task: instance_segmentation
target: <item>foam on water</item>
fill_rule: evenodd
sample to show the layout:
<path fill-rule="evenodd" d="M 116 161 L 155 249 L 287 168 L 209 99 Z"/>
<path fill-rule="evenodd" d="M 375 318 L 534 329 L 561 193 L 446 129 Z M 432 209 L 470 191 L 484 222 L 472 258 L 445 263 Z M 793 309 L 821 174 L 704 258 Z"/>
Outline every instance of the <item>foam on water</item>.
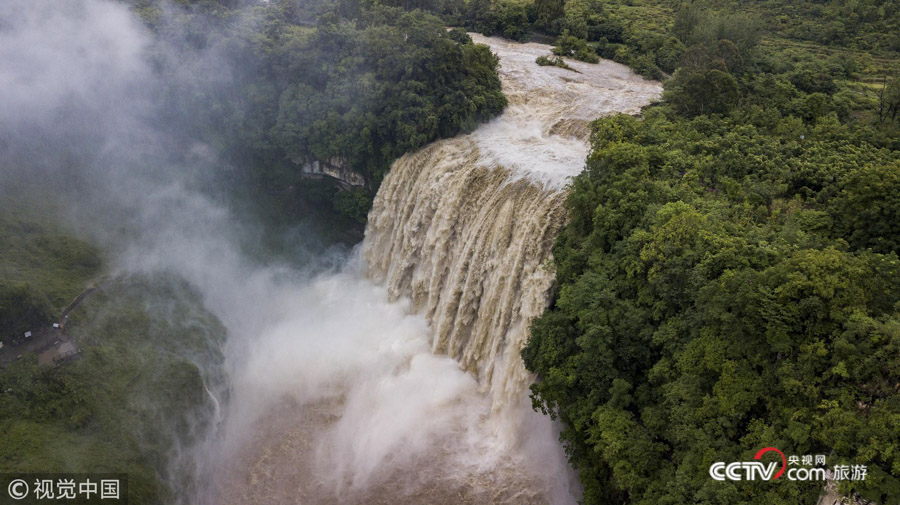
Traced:
<path fill-rule="evenodd" d="M 486 164 L 494 164 L 510 169 L 514 176 L 523 175 L 558 190 L 582 170 L 588 151 L 589 123 L 599 117 L 613 113 L 634 114 L 661 95 L 662 89 L 660 82 L 645 80 L 623 65 L 607 60 L 592 64 L 566 59 L 566 63 L 576 71 L 550 66 L 539 66 L 534 61 L 540 56 L 551 55 L 551 46 L 535 43 L 522 44 L 499 38 L 470 34 L 474 42 L 488 45 L 500 59 L 500 75 L 504 92 L 509 100 L 509 107 L 502 115 L 477 130 L 472 136 Z"/>

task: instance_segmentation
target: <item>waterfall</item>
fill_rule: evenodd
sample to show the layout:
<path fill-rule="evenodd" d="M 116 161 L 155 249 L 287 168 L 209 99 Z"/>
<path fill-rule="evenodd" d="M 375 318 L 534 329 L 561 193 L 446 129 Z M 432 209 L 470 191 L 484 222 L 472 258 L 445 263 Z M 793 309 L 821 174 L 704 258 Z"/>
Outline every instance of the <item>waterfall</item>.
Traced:
<path fill-rule="evenodd" d="M 414 309 L 424 314 L 434 330 L 433 351 L 453 356 L 465 370 L 472 372 L 484 387 L 490 387 L 496 408 L 519 396 L 530 379 L 518 355 L 527 335 L 527 323 L 545 308 L 553 274 L 548 261 L 553 240 L 565 218 L 563 191 L 544 188 L 524 179 L 513 180 L 508 169 L 479 165 L 478 149 L 466 138 L 437 143 L 397 162 L 378 195 L 370 219 L 365 252 L 371 277 L 385 280 L 392 297 L 410 296 Z"/>
<path fill-rule="evenodd" d="M 376 196 L 360 255 L 352 254 L 344 267 L 305 279 L 278 268 L 224 264 L 218 252 L 229 248 L 218 244 L 185 274 L 202 285 L 231 332 L 231 394 L 219 439 L 202 458 L 211 482 L 203 491 L 204 503 L 286 504 L 501 505 L 571 505 L 579 492 L 550 418 L 532 411 L 526 389 L 532 379 L 518 355 L 528 336 L 528 323 L 546 307 L 553 278 L 551 247 L 565 219 L 566 181 L 581 170 L 588 151 L 588 121 L 612 111 L 636 112 L 661 92 L 659 84 L 642 80 L 625 67 L 608 61 L 593 65 L 571 62 L 576 71 L 538 66 L 534 60 L 551 48 L 473 36 L 476 42 L 488 43 L 500 57 L 502 84 L 511 104 L 501 116 L 469 134 L 437 142 L 397 160 Z"/>
<path fill-rule="evenodd" d="M 454 357 L 462 368 L 474 374 L 482 388 L 490 392 L 495 412 L 522 400 L 532 379 L 518 355 L 527 339 L 529 322 L 546 308 L 553 275 L 550 248 L 565 219 L 566 180 L 581 171 L 588 151 L 589 121 L 613 112 L 634 113 L 660 95 L 660 84 L 641 79 L 624 66 L 606 61 L 596 64 L 569 62 L 575 71 L 535 64 L 536 56 L 550 53 L 548 45 L 522 44 L 472 34 L 476 42 L 488 44 L 500 58 L 500 77 L 511 106 L 498 118 L 471 134 L 436 142 L 395 162 L 375 197 L 363 248 L 370 278 L 385 283 L 392 298 L 410 297 L 413 310 L 424 315 L 434 331 L 432 351 Z"/>

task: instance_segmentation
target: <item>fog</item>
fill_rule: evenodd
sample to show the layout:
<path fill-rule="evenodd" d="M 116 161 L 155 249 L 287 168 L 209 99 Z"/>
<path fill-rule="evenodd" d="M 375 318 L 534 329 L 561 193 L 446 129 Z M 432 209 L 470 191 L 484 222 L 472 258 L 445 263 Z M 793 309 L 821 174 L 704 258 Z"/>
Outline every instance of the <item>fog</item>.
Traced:
<path fill-rule="evenodd" d="M 556 503 L 570 501 L 566 483 L 555 483 L 564 467 L 558 447 L 550 424 L 542 423 L 531 445 L 503 434 L 504 427 L 491 421 L 491 404 L 472 377 L 450 358 L 431 354 L 431 333 L 423 317 L 411 314 L 408 300 L 390 301 L 385 288 L 366 280 L 358 251 L 327 247 L 313 234 L 303 234 L 291 258 L 262 258 L 248 254 L 246 244 L 255 241 L 258 224 L 237 213 L 214 182 L 225 162 L 212 146 L 179 136 L 185 125 L 167 123 L 166 104 L 160 102 L 163 87 L 181 78 L 176 65 L 162 75 L 151 68 L 151 35 L 126 5 L 105 0 L 4 0 L 0 8 L 0 196 L 53 201 L 72 230 L 101 245 L 116 275 L 165 272 L 182 277 L 199 291 L 206 306 L 229 330 L 225 351 L 227 383 L 206 385 L 222 408 L 206 438 L 180 452 L 198 463 L 198 496 L 181 494 L 179 502 L 228 503 L 249 488 L 266 492 L 243 497 L 240 502 L 274 503 L 301 495 L 314 503 L 391 502 L 430 503 L 458 500 L 462 492 L 483 502 L 539 503 L 544 500 L 531 489 L 550 489 Z M 228 78 L 228 63 L 214 46 L 198 56 L 218 72 L 209 82 Z M 260 453 L 280 446 L 288 454 L 266 460 Z M 303 444 L 294 447 L 287 442 L 300 433 Z M 179 54 L 163 54 L 162 60 L 178 62 Z"/>

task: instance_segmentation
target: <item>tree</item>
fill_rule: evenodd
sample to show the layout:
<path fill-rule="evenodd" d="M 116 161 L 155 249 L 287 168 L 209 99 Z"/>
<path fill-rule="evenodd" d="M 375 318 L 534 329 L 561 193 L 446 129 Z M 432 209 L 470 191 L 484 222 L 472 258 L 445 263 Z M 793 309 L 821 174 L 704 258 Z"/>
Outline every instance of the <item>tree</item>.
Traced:
<path fill-rule="evenodd" d="M 599 62 L 599 57 L 593 49 L 588 44 L 585 40 L 570 34 L 568 30 L 564 30 L 557 40 L 552 50 L 553 53 L 559 56 L 565 56 L 590 63 L 595 63 Z"/>
<path fill-rule="evenodd" d="M 52 310 L 49 302 L 44 294 L 28 285 L 23 283 L 10 283 L 0 280 L 0 338 L 6 340 L 13 336 L 21 336 L 23 332 L 41 326 L 46 325 L 53 319 Z"/>
<path fill-rule="evenodd" d="M 703 70 L 692 70 L 685 68 L 680 68 L 666 84 L 665 89 L 665 99 L 678 108 L 680 112 L 688 116 L 706 114 L 725 113 L 737 104 L 740 98 L 740 92 L 737 81 L 731 74 L 724 70 L 715 69 Z"/>
<path fill-rule="evenodd" d="M 829 207 L 835 223 L 834 230 L 836 236 L 843 237 L 856 248 L 871 248 L 877 252 L 885 253 L 894 252 L 900 254 L 900 163 L 868 165 L 845 176 L 838 186 L 838 192 Z"/>
<path fill-rule="evenodd" d="M 885 76 L 882 83 L 882 86 L 879 92 L 879 100 L 878 113 L 879 121 L 883 123 L 887 121 L 896 121 L 900 112 L 900 77 L 895 76 L 889 80 L 887 76 Z"/>
<path fill-rule="evenodd" d="M 830 114 L 810 124 L 755 105 L 749 110 L 734 107 L 730 114 L 687 117 L 667 106 L 645 110 L 642 117 L 604 117 L 593 124 L 591 153 L 585 171 L 574 179 L 567 203 L 570 216 L 553 249 L 558 287 L 551 307 L 532 324 L 531 337 L 522 354 L 526 367 L 540 376 L 532 388 L 533 404 L 561 420 L 567 452 L 584 485 L 584 504 L 654 505 L 660 503 L 732 504 L 745 505 L 814 503 L 822 485 L 784 480 L 773 486 L 747 488 L 745 483 L 713 481 L 708 474 L 712 461 L 749 461 L 761 447 L 774 446 L 789 454 L 828 454 L 828 464 L 864 464 L 871 474 L 865 482 L 844 483 L 841 492 L 888 504 L 900 500 L 900 402 L 900 262 L 886 240 L 897 238 L 900 153 L 871 144 L 871 131 L 856 132 Z"/>
<path fill-rule="evenodd" d="M 565 0 L 535 0 L 535 12 L 536 14 L 535 27 L 549 33 L 559 33 L 560 27 L 565 14 L 564 9 Z"/>

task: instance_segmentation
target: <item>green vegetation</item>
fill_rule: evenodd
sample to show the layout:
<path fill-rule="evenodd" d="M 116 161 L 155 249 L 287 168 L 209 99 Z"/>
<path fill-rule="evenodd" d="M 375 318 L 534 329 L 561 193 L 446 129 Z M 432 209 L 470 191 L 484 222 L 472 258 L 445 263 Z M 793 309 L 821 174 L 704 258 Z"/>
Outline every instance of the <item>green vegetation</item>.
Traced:
<path fill-rule="evenodd" d="M 890 0 L 867 0 L 863 1 L 843 0 L 822 3 L 809 1 L 799 2 L 789 2 L 770 0 L 758 0 L 750 3 L 752 11 L 764 17 L 773 31 L 791 39 L 812 41 L 824 45 L 844 47 L 878 53 L 886 51 L 900 51 L 900 5 Z"/>
<path fill-rule="evenodd" d="M 364 222 L 371 197 L 394 159 L 433 140 L 473 130 L 477 124 L 498 114 L 506 105 L 496 70 L 498 61 L 486 46 L 476 45 L 461 31 L 447 31 L 439 17 L 420 11 L 407 12 L 398 7 L 350 2 L 338 4 L 300 4 L 285 0 L 232 11 L 218 4 L 204 9 L 187 8 L 167 17 L 151 4 L 140 4 L 140 13 L 158 35 L 159 71 L 191 76 L 169 90 L 170 114 L 244 167 L 237 175 L 238 188 L 255 187 L 269 204 L 297 214 L 324 204 L 355 220 Z M 349 195 L 334 190 L 308 191 L 315 183 L 303 178 L 300 167 L 316 161 L 349 169 L 364 177 L 366 187 Z M 209 69 L 209 48 L 220 48 L 228 54 L 221 61 L 232 70 L 226 78 Z M 299 209 L 297 201 L 312 199 L 311 205 Z M 179 54 L 177 62 L 165 60 L 172 53 Z"/>
<path fill-rule="evenodd" d="M 593 125 L 592 150 L 585 172 L 575 179 L 568 203 L 571 218 L 553 248 L 558 280 L 553 305 L 533 324 L 531 340 L 522 353 L 527 367 L 540 377 L 532 389 L 535 406 L 563 421 L 562 439 L 585 488 L 584 503 L 814 504 L 823 486 L 816 483 L 714 481 L 707 472 L 714 461 L 749 461 L 760 447 L 776 446 L 786 454 L 826 454 L 829 464 L 867 464 L 867 480 L 840 483 L 840 491 L 885 504 L 900 501 L 900 203 L 900 126 L 891 115 L 891 84 L 864 92 L 866 75 L 854 59 L 820 56 L 766 44 L 765 29 L 772 30 L 770 18 L 692 7 L 672 15 L 667 34 L 685 47 L 665 84 L 664 103 L 645 110 L 641 118 L 622 116 L 600 119 Z M 860 30 L 851 48 L 881 43 L 889 37 Z M 778 2 L 747 2 L 747 12 L 764 5 Z M 880 55 L 887 66 L 897 55 Z"/>
<path fill-rule="evenodd" d="M 24 357 L 0 371 L 0 465 L 8 472 L 128 472 L 129 503 L 170 503 L 175 489 L 184 494 L 194 478 L 190 459 L 177 452 L 195 442 L 211 418 L 212 407 L 203 385 L 221 380 L 212 371 L 222 362 L 216 346 L 225 335 L 221 324 L 202 307 L 196 294 L 179 282 L 164 278 L 144 278 L 115 283 L 96 292 L 70 316 L 69 331 L 81 349 L 81 356 L 59 368 L 39 369 L 34 355 Z"/>
<path fill-rule="evenodd" d="M 600 120 L 595 126 L 594 147 L 586 172 L 576 180 L 570 202 L 572 218 L 554 249 L 560 289 L 554 308 L 537 321 L 524 356 L 528 367 L 542 376 L 534 391 L 541 403 L 566 421 L 565 439 L 586 486 L 586 503 L 783 503 L 814 502 L 820 488 L 786 483 L 749 487 L 712 481 L 706 473 L 711 462 L 748 460 L 761 447 L 774 445 L 789 454 L 828 454 L 831 465 L 841 461 L 870 465 L 866 486 L 853 489 L 882 504 L 900 497 L 900 429 L 900 353 L 900 265 L 896 253 L 900 153 L 869 143 L 867 132 L 854 132 L 831 118 L 807 125 L 788 116 L 768 125 L 743 118 L 707 117 L 684 120 L 651 111 L 643 120 L 621 117 Z M 878 200 L 883 211 L 865 204 Z M 863 206 L 865 214 L 847 213 Z"/>
<path fill-rule="evenodd" d="M 531 4 L 513 1 L 509 2 L 493 2 L 489 0 L 468 0 L 464 16 L 466 28 L 490 36 L 502 36 L 511 40 L 526 41 L 531 37 L 534 10 Z"/>
<path fill-rule="evenodd" d="M 562 57 L 554 55 L 549 56 L 540 56 L 536 59 L 536 63 L 541 66 L 555 66 L 569 70 L 579 72 L 573 68 L 566 63 Z"/>
<path fill-rule="evenodd" d="M 564 30 L 557 41 L 552 53 L 558 56 L 564 56 L 571 57 L 577 60 L 592 63 L 597 63 L 600 59 L 596 52 L 590 48 L 585 40 L 570 34 L 568 30 Z"/>
<path fill-rule="evenodd" d="M 740 47 L 742 41 L 733 35 L 739 31 L 761 40 L 760 51 L 776 61 L 801 60 L 806 69 L 819 72 L 835 65 L 850 68 L 850 74 L 838 85 L 845 85 L 854 93 L 870 94 L 881 89 L 885 76 L 896 76 L 897 54 L 900 49 L 900 7 L 890 0 L 842 0 L 830 2 L 787 2 L 775 0 L 710 0 L 671 2 L 655 0 L 498 0 L 471 0 L 467 4 L 463 21 L 467 28 L 490 35 L 500 35 L 519 40 L 526 40 L 536 35 L 541 38 L 557 37 L 556 46 L 564 55 L 574 43 L 583 48 L 581 55 L 586 56 L 592 53 L 630 66 L 641 75 L 657 79 L 668 77 L 679 67 L 692 48 L 703 38 L 717 38 L 723 31 L 731 34 L 729 40 Z"/>
<path fill-rule="evenodd" d="M 98 251 L 87 243 L 61 231 L 58 227 L 48 226 L 50 210 L 42 213 L 31 206 L 22 204 L 20 199 L 4 195 L 4 207 L 0 209 L 0 341 L 9 342 L 12 336 L 40 326 L 49 326 L 68 303 L 84 289 L 89 280 L 98 274 L 102 264 Z"/>

